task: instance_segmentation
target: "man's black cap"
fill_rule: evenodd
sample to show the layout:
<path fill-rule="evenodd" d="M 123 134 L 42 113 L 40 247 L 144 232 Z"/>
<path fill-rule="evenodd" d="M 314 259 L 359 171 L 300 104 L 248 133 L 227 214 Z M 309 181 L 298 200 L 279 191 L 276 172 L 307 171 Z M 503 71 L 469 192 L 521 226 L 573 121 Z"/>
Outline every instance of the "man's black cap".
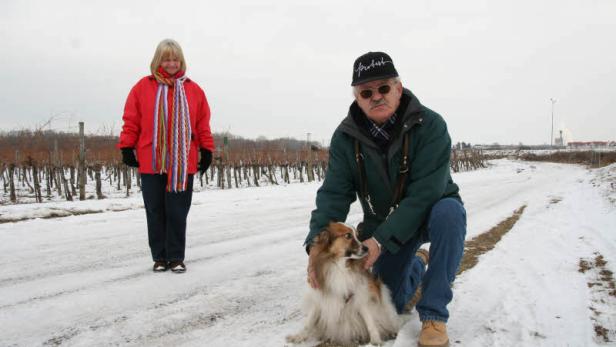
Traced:
<path fill-rule="evenodd" d="M 389 55 L 383 52 L 369 52 L 357 58 L 354 63 L 353 70 L 352 86 L 376 80 L 397 77 L 399 76 L 394 66 L 393 61 Z"/>

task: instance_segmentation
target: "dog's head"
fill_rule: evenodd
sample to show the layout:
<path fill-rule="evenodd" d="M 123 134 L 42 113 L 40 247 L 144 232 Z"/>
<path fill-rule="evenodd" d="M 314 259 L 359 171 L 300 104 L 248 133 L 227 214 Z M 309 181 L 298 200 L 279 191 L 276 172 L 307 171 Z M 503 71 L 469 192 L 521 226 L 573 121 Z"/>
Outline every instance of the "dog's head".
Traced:
<path fill-rule="evenodd" d="M 368 248 L 361 243 L 357 237 L 357 233 L 354 227 L 339 222 L 332 222 L 317 236 L 316 243 L 323 250 L 324 250 L 338 258 L 360 259 L 364 257 L 368 254 Z"/>

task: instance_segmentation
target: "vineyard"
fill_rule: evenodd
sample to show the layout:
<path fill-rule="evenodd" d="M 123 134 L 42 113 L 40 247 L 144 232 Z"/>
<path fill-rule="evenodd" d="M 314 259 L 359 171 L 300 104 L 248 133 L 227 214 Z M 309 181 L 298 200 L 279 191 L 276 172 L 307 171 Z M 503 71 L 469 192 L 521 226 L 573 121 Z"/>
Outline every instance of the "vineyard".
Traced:
<path fill-rule="evenodd" d="M 140 177 L 136 170 L 121 163 L 120 153 L 115 147 L 118 138 L 111 136 L 80 136 L 75 134 L 23 131 L 0 135 L 0 174 L 3 187 L 0 204 L 39 203 L 44 201 L 101 199 L 126 196 L 140 192 Z M 264 140 L 266 139 L 250 140 L 227 135 L 215 134 L 215 143 L 222 145 L 215 151 L 212 165 L 206 173 L 195 177 L 194 190 L 215 189 L 230 189 L 318 181 L 323 179 L 327 168 L 328 152 L 314 143 L 290 139 Z M 474 170 L 486 166 L 482 153 L 476 150 L 467 149 L 452 151 L 451 167 L 453 172 Z"/>

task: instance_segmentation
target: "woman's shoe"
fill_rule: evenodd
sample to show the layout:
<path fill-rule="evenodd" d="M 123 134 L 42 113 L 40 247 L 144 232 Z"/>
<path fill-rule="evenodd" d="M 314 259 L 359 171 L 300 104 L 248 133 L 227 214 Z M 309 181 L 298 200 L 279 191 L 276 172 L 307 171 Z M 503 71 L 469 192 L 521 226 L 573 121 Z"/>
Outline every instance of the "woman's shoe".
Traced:
<path fill-rule="evenodd" d="M 164 272 L 168 269 L 168 265 L 166 261 L 156 261 L 153 266 L 153 272 Z"/>
<path fill-rule="evenodd" d="M 173 261 L 169 263 L 169 267 L 173 273 L 183 273 L 186 271 L 186 267 L 183 262 L 184 261 Z"/>

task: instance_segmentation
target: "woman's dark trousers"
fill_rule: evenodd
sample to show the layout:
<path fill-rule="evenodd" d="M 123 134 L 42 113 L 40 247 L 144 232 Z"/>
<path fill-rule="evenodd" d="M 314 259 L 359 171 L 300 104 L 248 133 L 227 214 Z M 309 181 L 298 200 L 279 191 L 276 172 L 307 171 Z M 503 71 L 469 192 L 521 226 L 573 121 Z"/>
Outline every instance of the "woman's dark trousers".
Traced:
<path fill-rule="evenodd" d="M 149 244 L 151 251 L 152 257 L 154 261 L 183 261 L 185 256 L 186 232 L 186 222 L 188 213 L 191 205 L 193 185 L 193 175 L 188 175 L 186 191 L 180 192 L 167 192 L 166 188 L 167 184 L 167 174 L 141 174 L 141 188 L 146 212 L 148 231 Z"/>

